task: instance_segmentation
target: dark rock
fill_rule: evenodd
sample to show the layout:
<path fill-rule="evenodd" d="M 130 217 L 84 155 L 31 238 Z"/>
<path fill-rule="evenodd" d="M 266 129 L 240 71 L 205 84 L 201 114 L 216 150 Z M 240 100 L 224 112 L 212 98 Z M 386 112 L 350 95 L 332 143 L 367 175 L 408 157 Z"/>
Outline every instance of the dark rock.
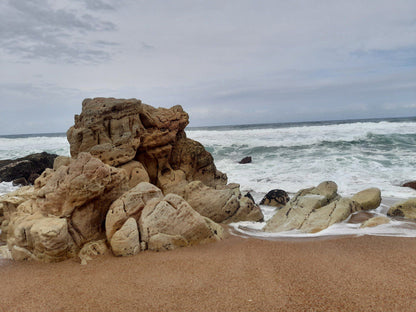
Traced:
<path fill-rule="evenodd" d="M 53 168 L 53 163 L 57 155 L 44 152 L 38 153 L 29 155 L 19 159 L 11 160 L 9 159 L 0 161 L 0 181 L 10 182 L 18 179 L 23 178 L 27 181 L 33 182 L 32 181 L 36 174 L 39 175 L 47 168 Z"/>
<path fill-rule="evenodd" d="M 251 192 L 247 192 L 244 196 L 244 197 L 248 197 L 250 199 L 255 203 L 255 201 L 251 194 L 249 193 Z"/>
<path fill-rule="evenodd" d="M 269 191 L 262 200 L 261 199 L 260 205 L 265 205 L 277 207 L 282 207 L 286 205 L 286 204 L 290 199 L 287 193 L 283 190 L 278 189 L 274 189 L 274 190 Z"/>
<path fill-rule="evenodd" d="M 32 184 L 33 185 L 35 181 L 35 180 L 41 175 L 37 173 L 33 173 L 29 176 L 28 180 L 29 184 Z"/>
<path fill-rule="evenodd" d="M 18 186 L 19 185 L 24 186 L 29 185 L 28 181 L 23 177 L 16 179 L 12 181 L 12 185 L 14 186 Z"/>
<path fill-rule="evenodd" d="M 245 164 L 253 162 L 252 161 L 252 157 L 250 156 L 246 156 L 248 157 L 244 157 L 239 163 L 240 164 Z"/>
<path fill-rule="evenodd" d="M 404 187 L 409 187 L 416 190 L 416 181 L 411 181 L 406 183 L 405 183 L 401 186 Z"/>

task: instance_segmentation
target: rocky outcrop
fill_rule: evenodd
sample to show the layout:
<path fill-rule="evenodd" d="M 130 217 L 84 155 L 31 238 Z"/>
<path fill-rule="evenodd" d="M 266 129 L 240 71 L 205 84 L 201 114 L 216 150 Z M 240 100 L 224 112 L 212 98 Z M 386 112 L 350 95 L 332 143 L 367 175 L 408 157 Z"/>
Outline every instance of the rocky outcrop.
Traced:
<path fill-rule="evenodd" d="M 8 182 L 15 181 L 15 184 L 21 184 L 25 185 L 25 181 L 30 184 L 33 184 L 36 178 L 47 168 L 53 168 L 54 159 L 58 156 L 57 155 L 44 152 L 29 155 L 24 157 L 13 160 L 0 160 L 0 182 L 4 181 Z"/>
<path fill-rule="evenodd" d="M 212 155 L 199 143 L 186 137 L 184 130 L 188 122 L 188 116 L 179 105 L 169 109 L 152 107 L 134 99 L 95 98 L 83 100 L 81 115 L 75 115 L 75 124 L 66 132 L 70 147 L 71 157 L 57 157 L 52 167 L 44 170 L 36 180 L 29 196 L 21 196 L 17 199 L 0 200 L 0 217 L 7 233 L 7 243 L 13 259 L 34 259 L 49 262 L 58 261 L 78 255 L 84 265 L 93 255 L 105 252 L 103 242 L 110 247 L 113 254 L 117 256 L 136 255 L 141 249 L 165 250 L 218 240 L 223 237 L 223 229 L 216 222 L 226 223 L 244 220 L 262 221 L 263 216 L 259 207 L 248 197 L 241 195 L 238 184 L 227 185 L 227 176 L 216 169 Z"/>
<path fill-rule="evenodd" d="M 337 186 L 334 182 L 328 181 L 322 183 L 316 187 L 299 191 L 294 197 L 269 220 L 264 228 L 265 232 L 277 232 L 293 230 L 299 230 L 303 232 L 313 233 L 318 232 L 328 227 L 333 224 L 346 220 L 352 213 L 363 209 L 360 204 L 350 199 L 340 197 L 337 192 Z"/>
<path fill-rule="evenodd" d="M 260 205 L 264 205 L 276 207 L 280 208 L 281 207 L 285 206 L 290 199 L 287 193 L 283 190 L 278 189 L 274 189 L 274 190 L 269 191 L 263 198 L 260 203 Z"/>
<path fill-rule="evenodd" d="M 382 198 L 381 197 L 381 193 L 380 189 L 376 188 L 370 188 L 357 193 L 351 198 L 354 201 L 360 204 L 363 210 L 370 210 L 378 208 L 380 206 Z"/>
<path fill-rule="evenodd" d="M 130 172 L 131 187 L 140 182 L 149 182 L 161 188 L 165 195 L 173 190 L 178 194 L 187 183 L 198 180 L 209 186 L 213 187 L 226 184 L 227 180 L 226 175 L 218 171 L 215 166 L 211 154 L 205 150 L 201 144 L 186 137 L 184 130 L 188 123 L 188 114 L 184 112 L 181 106 L 175 106 L 169 109 L 152 107 L 143 103 L 139 100 L 133 99 L 126 100 L 109 98 L 97 98 L 83 100 L 81 115 L 75 115 L 75 124 L 68 130 L 67 135 L 70 146 L 71 155 L 75 157 L 79 152 L 88 152 L 102 160 L 106 164 L 119 167 L 121 166 Z"/>
<path fill-rule="evenodd" d="M 402 217 L 407 219 L 416 220 L 416 198 L 410 198 L 410 199 L 398 203 L 390 207 L 387 213 L 388 216 L 395 217 Z"/>

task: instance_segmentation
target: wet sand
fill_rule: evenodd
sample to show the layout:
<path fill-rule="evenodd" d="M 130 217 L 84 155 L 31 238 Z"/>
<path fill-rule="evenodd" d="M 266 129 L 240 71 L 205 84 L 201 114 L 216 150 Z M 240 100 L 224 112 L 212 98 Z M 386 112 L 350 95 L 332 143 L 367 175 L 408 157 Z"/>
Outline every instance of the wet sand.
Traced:
<path fill-rule="evenodd" d="M 31 262 L 12 262 L 8 260 L 0 260 L 1 291 L 0 302 L 0 311 L 411 311 L 416 309 L 416 239 L 366 236 L 362 237 L 351 237 L 322 240 L 270 241 L 231 236 L 219 243 L 183 248 L 168 252 L 144 252 L 134 257 L 118 258 L 107 255 L 99 257 L 82 267 L 74 258 L 60 263 L 46 264 Z"/>

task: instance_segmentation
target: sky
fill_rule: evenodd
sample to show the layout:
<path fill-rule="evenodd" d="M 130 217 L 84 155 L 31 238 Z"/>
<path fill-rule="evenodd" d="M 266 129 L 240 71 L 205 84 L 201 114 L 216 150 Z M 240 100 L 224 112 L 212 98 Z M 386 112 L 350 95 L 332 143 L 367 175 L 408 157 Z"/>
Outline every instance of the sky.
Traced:
<path fill-rule="evenodd" d="M 391 117 L 416 116 L 416 0 L 206 0 L 177 0 L 173 1 L 147 0 L 0 0 L 0 134 L 64 132 L 73 124 L 73 116 L 80 113 L 83 98 L 98 97 L 135 98 L 156 107 L 169 107 L 180 104 L 190 114 L 190 126 L 200 126 Z"/>

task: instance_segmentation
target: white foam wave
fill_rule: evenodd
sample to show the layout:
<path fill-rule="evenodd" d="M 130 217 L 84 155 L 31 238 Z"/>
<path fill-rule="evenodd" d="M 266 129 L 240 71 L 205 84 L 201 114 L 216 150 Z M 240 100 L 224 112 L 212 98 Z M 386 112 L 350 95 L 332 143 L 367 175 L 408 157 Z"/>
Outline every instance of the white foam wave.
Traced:
<path fill-rule="evenodd" d="M 12 182 L 1 182 L 0 185 L 0 196 L 1 196 L 8 193 L 13 191 L 19 188 L 19 186 L 14 186 L 13 187 Z"/>
<path fill-rule="evenodd" d="M 398 133 L 405 134 L 416 134 L 415 122 L 391 122 L 383 121 L 381 122 L 365 122 L 325 125 L 302 126 L 287 128 L 226 130 L 187 130 L 188 137 L 198 141 L 205 145 L 214 147 L 225 146 L 231 146 L 234 144 L 243 144 L 249 147 L 261 146 L 274 147 L 290 147 L 316 144 L 322 142 L 334 142 L 341 141 L 350 142 L 366 138 L 369 133 L 378 135 Z"/>
<path fill-rule="evenodd" d="M 345 236 L 349 235 L 354 236 L 370 235 L 381 236 L 408 237 L 416 237 L 416 222 L 410 221 L 403 221 L 391 219 L 389 223 L 380 225 L 373 227 L 360 228 L 361 224 L 359 223 L 349 223 L 348 219 L 342 222 L 333 225 L 317 233 L 305 233 L 298 230 L 287 231 L 275 233 L 261 231 L 266 224 L 266 221 L 270 219 L 275 213 L 275 209 L 271 207 L 261 206 L 263 212 L 265 216 L 265 222 L 251 222 L 247 221 L 229 224 L 235 230 L 231 233 L 235 235 L 247 236 L 268 239 L 291 238 L 307 238 L 328 237 Z M 376 216 L 379 215 L 386 216 L 385 213 L 381 213 L 380 211 L 386 211 L 385 207 L 380 207 L 380 208 L 372 211 Z"/>
<path fill-rule="evenodd" d="M 45 151 L 45 152 L 59 154 L 57 155 L 69 156 L 69 144 L 66 138 L 61 136 L 53 137 L 48 137 L 41 136 L 37 137 L 11 138 L 0 138 L 0 159 L 14 159 L 26 156 L 30 154 L 37 153 Z"/>
<path fill-rule="evenodd" d="M 410 146 L 403 148 L 386 145 L 387 147 L 374 146 L 369 140 L 368 133 L 384 135 L 399 134 L 416 134 L 415 122 L 361 122 L 359 123 L 307 126 L 288 128 L 214 131 L 206 130 L 189 131 L 188 137 L 199 141 L 212 151 L 217 168 L 227 174 L 230 182 L 240 183 L 243 190 L 254 190 L 258 192 L 265 193 L 272 189 L 278 188 L 294 193 L 303 188 L 314 186 L 325 180 L 332 180 L 338 184 L 340 195 L 349 196 L 357 192 L 370 187 L 379 187 L 382 191 L 382 195 L 387 197 L 404 198 L 416 196 L 416 191 L 409 188 L 399 187 L 403 182 L 416 179 L 413 174 L 416 163 L 414 156 L 415 146 Z M 336 141 L 345 142 L 361 140 L 366 144 L 332 146 L 327 144 L 315 145 L 312 143 Z M 238 162 L 244 156 L 247 151 L 253 152 L 253 163 L 241 166 Z M 262 148 L 271 146 L 278 147 L 269 151 Z M 308 146 L 308 148 L 299 149 L 293 146 Z"/>

